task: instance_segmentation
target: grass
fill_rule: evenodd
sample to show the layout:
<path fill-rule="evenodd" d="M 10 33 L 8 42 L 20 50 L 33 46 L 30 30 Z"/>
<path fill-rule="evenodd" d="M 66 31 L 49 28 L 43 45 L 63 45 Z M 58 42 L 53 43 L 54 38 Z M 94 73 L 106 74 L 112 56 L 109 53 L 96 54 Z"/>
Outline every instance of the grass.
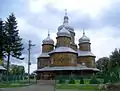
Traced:
<path fill-rule="evenodd" d="M 9 88 L 20 87 L 29 86 L 30 84 L 34 84 L 37 82 L 35 80 L 31 80 L 30 82 L 31 83 L 29 84 L 28 80 L 21 80 L 19 81 L 15 81 L 3 82 L 0 83 L 0 88 Z"/>
<path fill-rule="evenodd" d="M 70 84 L 72 85 L 68 84 L 57 84 L 56 87 L 56 89 L 72 89 L 76 90 L 74 89 L 83 90 L 89 90 L 96 91 L 98 89 L 98 85 L 82 85 L 78 84 L 80 85 L 76 84 Z"/>
<path fill-rule="evenodd" d="M 90 79 L 84 79 L 84 84 L 80 84 L 80 80 L 75 80 L 75 84 L 68 84 L 68 81 L 70 80 L 66 80 L 65 83 L 62 84 L 56 84 L 56 89 L 59 90 L 84 90 L 93 91 L 97 91 L 98 89 L 98 85 L 90 84 L 89 85 Z M 101 79 L 97 79 L 101 82 L 104 80 Z M 56 83 L 58 83 L 59 80 L 57 80 Z"/>
<path fill-rule="evenodd" d="M 30 86 L 27 84 L 0 84 L 0 88 L 12 88 L 19 87 Z"/>
<path fill-rule="evenodd" d="M 89 84 L 90 80 L 91 79 L 84 79 L 84 84 Z M 101 83 L 103 83 L 105 81 L 102 79 L 96 79 Z M 75 80 L 75 84 L 80 84 L 80 80 Z M 65 83 L 68 84 L 69 80 L 65 80 Z M 57 84 L 59 81 L 60 80 L 56 80 Z"/>

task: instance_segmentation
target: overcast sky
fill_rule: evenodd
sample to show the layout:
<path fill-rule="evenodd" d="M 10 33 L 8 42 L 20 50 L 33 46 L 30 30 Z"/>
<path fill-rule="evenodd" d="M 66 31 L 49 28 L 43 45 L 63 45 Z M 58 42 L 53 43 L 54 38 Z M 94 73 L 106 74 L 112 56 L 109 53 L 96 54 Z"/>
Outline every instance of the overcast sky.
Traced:
<path fill-rule="evenodd" d="M 70 25 L 75 29 L 76 36 L 75 38 L 76 44 L 78 44 L 78 40 L 82 35 L 82 30 L 84 27 L 87 36 L 90 38 L 91 42 L 92 53 L 96 55 L 96 60 L 101 57 L 105 56 L 109 56 L 114 49 L 116 48 L 120 48 L 120 41 L 119 43 L 120 37 L 120 9 L 120 0 L 0 0 L 0 17 L 4 19 L 5 20 L 12 11 L 14 13 L 17 19 L 20 35 L 23 39 L 23 41 L 25 48 L 23 55 L 26 59 L 22 61 L 14 59 L 11 59 L 14 64 L 24 65 L 27 73 L 27 59 L 28 51 L 27 53 L 28 44 L 28 40 L 32 40 L 32 43 L 36 45 L 36 46 L 32 48 L 31 53 L 31 59 L 32 63 L 31 68 L 31 72 L 35 70 L 37 66 L 37 58 L 40 54 L 41 52 L 41 48 L 42 40 L 46 38 L 47 36 L 48 29 L 50 29 L 51 38 L 55 41 L 56 41 L 56 35 L 58 26 L 59 26 L 63 23 L 63 19 L 65 11 L 63 10 L 67 9 L 69 18 Z"/>

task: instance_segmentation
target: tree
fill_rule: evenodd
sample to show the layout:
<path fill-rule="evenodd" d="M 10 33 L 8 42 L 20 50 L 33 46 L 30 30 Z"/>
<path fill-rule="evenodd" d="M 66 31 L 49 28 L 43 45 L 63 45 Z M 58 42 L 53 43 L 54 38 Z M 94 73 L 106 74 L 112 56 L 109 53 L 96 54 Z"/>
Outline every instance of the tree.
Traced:
<path fill-rule="evenodd" d="M 13 64 L 11 65 L 10 66 L 9 75 L 13 77 L 12 78 L 11 80 L 15 80 L 13 81 L 23 79 L 25 72 L 24 66 L 21 66 Z"/>
<path fill-rule="evenodd" d="M 99 59 L 98 59 L 96 63 L 96 67 L 101 70 L 105 72 L 108 71 L 109 67 L 109 58 L 107 57 L 103 57 Z"/>
<path fill-rule="evenodd" d="M 120 49 L 118 49 L 116 48 L 112 53 L 112 55 L 110 55 L 110 68 L 113 68 L 117 66 L 120 66 Z"/>
<path fill-rule="evenodd" d="M 9 71 L 10 57 L 11 56 L 21 60 L 25 59 L 20 56 L 22 56 L 22 52 L 24 48 L 23 49 L 22 38 L 21 39 L 18 32 L 19 30 L 17 28 L 17 23 L 16 18 L 13 13 L 10 15 L 9 16 L 5 22 L 5 26 L 6 36 L 6 47 L 5 45 L 7 57 L 8 58 L 7 61 L 7 78 L 9 75 Z"/>
<path fill-rule="evenodd" d="M 5 39 L 6 37 L 4 27 L 4 23 L 0 17 L 0 65 L 4 64 L 3 63 L 3 58 L 5 55 Z"/>

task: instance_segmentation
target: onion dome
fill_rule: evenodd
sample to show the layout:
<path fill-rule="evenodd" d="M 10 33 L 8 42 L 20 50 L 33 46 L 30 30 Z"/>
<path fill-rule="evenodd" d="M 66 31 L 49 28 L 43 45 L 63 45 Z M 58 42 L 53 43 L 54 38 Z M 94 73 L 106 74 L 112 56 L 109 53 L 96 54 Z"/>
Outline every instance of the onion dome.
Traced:
<path fill-rule="evenodd" d="M 47 38 L 46 38 L 42 41 L 44 45 L 45 44 L 50 44 L 54 45 L 54 42 L 50 37 L 49 31 L 48 30 L 48 34 Z"/>
<path fill-rule="evenodd" d="M 62 36 L 71 37 L 70 33 L 64 26 L 59 32 L 58 30 L 57 36 Z"/>
<path fill-rule="evenodd" d="M 74 32 L 74 28 L 69 25 L 69 19 L 67 15 L 67 10 L 65 10 L 65 14 L 63 24 L 58 27 L 58 31 L 59 31 L 64 27 L 71 32 Z"/>
<path fill-rule="evenodd" d="M 84 28 L 83 30 L 83 35 L 79 40 L 79 44 L 82 43 L 87 43 L 85 42 L 89 43 L 90 41 L 90 39 L 85 35 Z"/>

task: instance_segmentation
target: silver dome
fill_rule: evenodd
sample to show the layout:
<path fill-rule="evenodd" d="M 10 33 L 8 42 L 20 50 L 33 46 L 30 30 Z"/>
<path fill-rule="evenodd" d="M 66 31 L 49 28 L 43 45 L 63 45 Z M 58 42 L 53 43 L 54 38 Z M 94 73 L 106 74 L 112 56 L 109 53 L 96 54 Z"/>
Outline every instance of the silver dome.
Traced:
<path fill-rule="evenodd" d="M 42 41 L 44 45 L 45 44 L 50 44 L 54 45 L 54 41 L 50 38 L 50 34 L 47 35 L 49 36 Z"/>
<path fill-rule="evenodd" d="M 65 25 L 65 28 L 69 31 L 74 33 L 74 28 L 69 25 L 69 19 L 67 15 L 67 12 L 65 12 L 65 14 L 63 24 L 58 27 L 58 31 L 60 31 Z"/>
<path fill-rule="evenodd" d="M 74 28 L 68 25 L 66 25 L 65 24 L 65 28 L 71 32 L 74 32 Z M 58 28 L 58 32 L 59 31 L 64 27 L 64 25 L 60 25 Z"/>
<path fill-rule="evenodd" d="M 71 37 L 70 33 L 63 25 L 63 27 L 59 32 L 58 30 L 57 36 L 64 36 Z"/>
<path fill-rule="evenodd" d="M 90 40 L 85 34 L 85 32 L 83 32 L 83 36 L 79 39 L 79 44 L 82 43 L 87 43 L 85 42 L 89 43 L 90 41 Z"/>

